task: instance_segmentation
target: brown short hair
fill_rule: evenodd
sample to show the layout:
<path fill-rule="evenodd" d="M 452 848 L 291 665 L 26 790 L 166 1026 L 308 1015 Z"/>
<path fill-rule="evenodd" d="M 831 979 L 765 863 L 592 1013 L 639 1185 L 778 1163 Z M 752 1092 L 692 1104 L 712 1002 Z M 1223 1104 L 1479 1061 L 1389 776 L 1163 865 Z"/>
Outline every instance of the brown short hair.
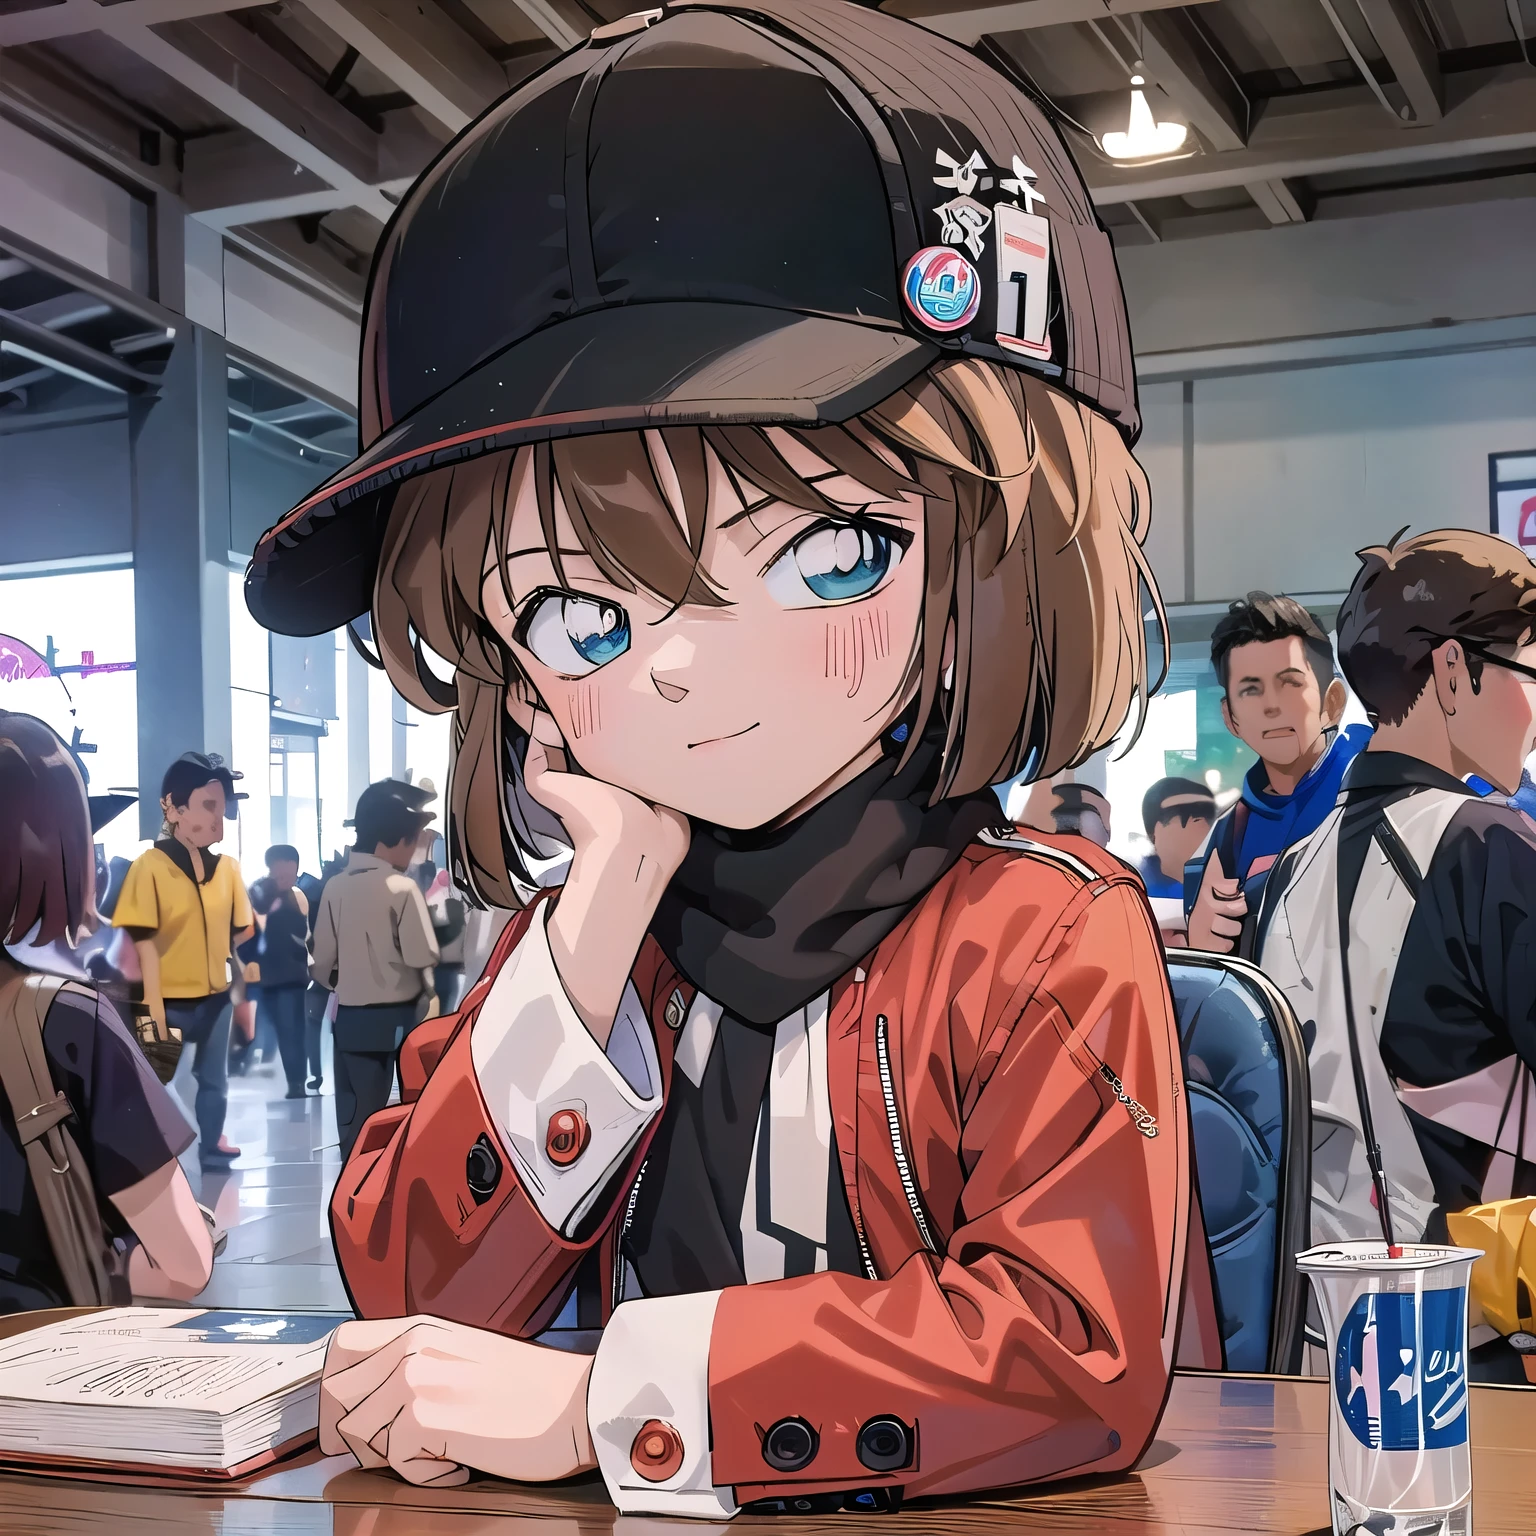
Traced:
<path fill-rule="evenodd" d="M 1154 620 L 1166 643 L 1166 620 L 1143 550 L 1149 518 L 1148 482 L 1115 427 L 1091 409 L 1025 374 L 978 360 L 944 361 L 850 424 L 792 430 L 820 458 L 882 495 L 920 492 L 926 508 L 926 588 L 922 628 L 902 691 L 917 688 L 919 719 L 928 719 L 940 689 L 944 635 L 952 617 L 958 639 L 939 797 L 969 793 L 1023 771 L 1038 779 L 1079 763 L 1107 743 L 1147 694 L 1147 623 Z M 706 525 L 709 451 L 743 480 L 797 507 L 847 517 L 787 465 L 762 427 L 690 426 L 570 438 L 497 453 L 409 481 L 398 496 L 385 531 L 371 616 L 380 651 L 397 690 L 423 710 L 457 710 L 448 836 L 455 883 L 497 906 L 518 905 L 531 882 L 527 858 L 539 850 L 509 811 L 505 694 L 522 680 L 512 656 L 481 611 L 488 550 L 505 566 L 515 452 L 531 453 L 544 536 L 557 572 L 553 492 L 558 489 L 580 542 L 609 580 L 631 591 L 637 584 L 668 602 L 717 602 L 699 562 Z M 671 461 L 683 504 L 672 510 L 651 454 L 658 441 Z M 421 644 L 455 667 L 449 688 L 430 672 Z M 904 475 L 871 449 L 864 434 L 895 452 Z"/>
<path fill-rule="evenodd" d="M 47 944 L 61 937 L 71 944 L 99 922 L 95 907 L 95 858 L 86 788 L 69 748 L 47 724 L 29 715 L 0 710 L 0 942 L 19 943 L 37 927 L 34 943 Z"/>
<path fill-rule="evenodd" d="M 1512 645 L 1525 644 L 1536 630 L 1536 567 L 1518 547 L 1491 533 L 1442 528 L 1399 543 L 1403 529 L 1388 544 L 1357 551 L 1363 565 L 1338 612 L 1336 628 L 1341 669 L 1375 723 L 1398 724 L 1404 719 L 1433 675 L 1433 651 L 1448 639 Z"/>

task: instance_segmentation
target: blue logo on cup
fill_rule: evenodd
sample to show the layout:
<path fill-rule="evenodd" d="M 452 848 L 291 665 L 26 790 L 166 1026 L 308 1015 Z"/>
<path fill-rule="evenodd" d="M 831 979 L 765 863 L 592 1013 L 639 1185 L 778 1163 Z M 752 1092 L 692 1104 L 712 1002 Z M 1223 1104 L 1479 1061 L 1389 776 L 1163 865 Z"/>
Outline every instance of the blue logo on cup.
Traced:
<path fill-rule="evenodd" d="M 1369 1294 L 1358 1299 L 1340 1328 L 1333 1381 L 1343 1418 L 1361 1445 L 1384 1450 L 1426 1450 L 1461 1445 L 1468 1441 L 1467 1378 L 1465 1353 L 1466 1293 L 1460 1287 L 1419 1294 Z"/>
<path fill-rule="evenodd" d="M 974 319 L 980 304 L 981 284 L 977 270 L 964 255 L 949 246 L 923 248 L 909 262 L 903 277 L 903 293 L 908 306 L 927 328 L 942 332 L 957 331 Z"/>

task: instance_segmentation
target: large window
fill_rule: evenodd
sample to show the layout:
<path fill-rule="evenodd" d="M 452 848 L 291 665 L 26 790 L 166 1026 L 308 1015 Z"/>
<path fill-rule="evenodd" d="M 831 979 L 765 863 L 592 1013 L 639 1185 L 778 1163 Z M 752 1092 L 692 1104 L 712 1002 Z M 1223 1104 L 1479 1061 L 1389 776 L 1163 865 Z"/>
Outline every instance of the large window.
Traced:
<path fill-rule="evenodd" d="M 136 659 L 133 572 L 127 568 L 12 577 L 0 580 L 0 708 L 31 714 L 46 721 L 77 753 L 93 795 L 119 789 L 133 790 L 137 784 Z M 132 858 L 145 846 L 138 837 L 137 813 L 129 808 L 99 834 L 108 856 Z"/>

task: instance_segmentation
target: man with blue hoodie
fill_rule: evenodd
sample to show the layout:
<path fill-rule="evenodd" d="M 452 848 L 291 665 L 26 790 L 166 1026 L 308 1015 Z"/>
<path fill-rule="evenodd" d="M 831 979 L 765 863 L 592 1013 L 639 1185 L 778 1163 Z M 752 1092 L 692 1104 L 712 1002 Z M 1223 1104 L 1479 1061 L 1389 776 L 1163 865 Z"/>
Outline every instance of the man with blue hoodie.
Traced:
<path fill-rule="evenodd" d="M 1189 947 L 1250 956 L 1254 923 L 1267 872 L 1286 848 L 1312 833 L 1333 809 L 1346 766 L 1370 740 L 1369 726 L 1337 729 L 1348 699 L 1344 685 L 1335 672 L 1333 649 L 1318 620 L 1292 599 L 1255 591 L 1233 604 L 1212 633 L 1211 660 L 1224 691 L 1222 711 L 1225 724 L 1259 759 L 1246 775 L 1240 800 L 1215 823 L 1204 852 L 1186 868 Z"/>

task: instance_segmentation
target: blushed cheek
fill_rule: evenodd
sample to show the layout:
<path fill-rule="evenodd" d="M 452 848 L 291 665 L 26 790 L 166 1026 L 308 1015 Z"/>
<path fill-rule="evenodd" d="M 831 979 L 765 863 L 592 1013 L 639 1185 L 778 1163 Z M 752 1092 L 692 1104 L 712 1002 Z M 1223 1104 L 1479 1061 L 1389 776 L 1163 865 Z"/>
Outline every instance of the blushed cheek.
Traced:
<path fill-rule="evenodd" d="M 824 673 L 827 679 L 841 685 L 850 699 L 858 695 L 869 677 L 891 654 L 891 614 L 888 606 L 883 604 L 872 606 L 854 606 L 843 610 L 827 621 L 825 628 Z"/>
<path fill-rule="evenodd" d="M 594 678 L 574 684 L 565 698 L 566 719 L 560 723 L 567 741 L 574 743 L 601 730 L 602 726 L 602 689 Z"/>

